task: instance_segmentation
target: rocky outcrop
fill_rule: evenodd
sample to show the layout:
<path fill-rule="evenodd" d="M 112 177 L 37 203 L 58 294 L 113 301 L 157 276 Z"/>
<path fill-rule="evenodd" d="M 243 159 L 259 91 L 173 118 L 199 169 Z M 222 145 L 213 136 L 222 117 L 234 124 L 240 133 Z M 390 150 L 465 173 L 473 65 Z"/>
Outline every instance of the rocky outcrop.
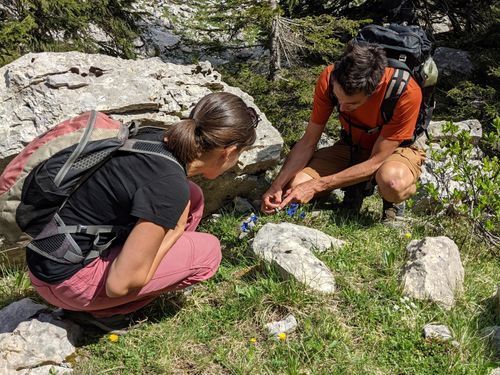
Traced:
<path fill-rule="evenodd" d="M 442 236 L 440 237 L 427 237 L 422 240 L 412 240 L 407 247 L 408 260 L 404 268 L 402 277 L 404 292 L 407 296 L 419 299 L 428 299 L 441 305 L 446 309 L 451 309 L 455 303 L 455 294 L 461 292 L 463 288 L 464 270 L 460 258 L 460 254 L 457 246 L 452 240 L 447 237 Z"/>
<path fill-rule="evenodd" d="M 261 258 L 270 263 L 285 275 L 293 277 L 310 288 L 323 293 L 333 293 L 335 290 L 335 284 L 334 277 L 328 267 L 313 254 L 311 250 L 322 252 L 334 247 L 342 246 L 344 242 L 327 235 L 317 230 L 289 223 L 282 223 L 278 224 L 268 223 L 259 230 L 252 243 L 252 250 L 257 257 Z"/>
<path fill-rule="evenodd" d="M 0 169 L 32 139 L 63 120 L 90 109 L 97 109 L 125 122 L 133 120 L 141 124 L 167 127 L 187 115 L 200 98 L 213 91 L 226 91 L 238 95 L 249 105 L 255 107 L 251 97 L 239 89 L 228 85 L 223 82 L 219 73 L 207 62 L 187 66 L 165 63 L 156 58 L 134 61 L 106 56 L 70 52 L 29 54 L 0 69 L 0 74 L 4 79 L 0 81 L 0 139 Z M 224 188 L 220 189 L 220 181 L 213 183 L 217 188 L 205 189 L 208 213 L 220 207 L 224 201 L 237 195 L 257 197 L 262 191 L 255 175 L 275 164 L 279 159 L 283 141 L 277 130 L 272 127 L 265 115 L 256 108 L 261 120 L 257 128 L 257 141 L 251 148 L 243 153 L 236 167 L 222 178 Z"/>

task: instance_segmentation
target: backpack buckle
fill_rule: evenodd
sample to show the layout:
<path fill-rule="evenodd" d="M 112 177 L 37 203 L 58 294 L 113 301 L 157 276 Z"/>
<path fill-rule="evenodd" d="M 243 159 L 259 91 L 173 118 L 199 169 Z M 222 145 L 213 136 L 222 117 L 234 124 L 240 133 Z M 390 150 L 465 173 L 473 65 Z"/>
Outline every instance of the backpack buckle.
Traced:
<path fill-rule="evenodd" d="M 398 58 L 398 60 L 404 63 L 406 63 L 407 57 L 406 55 L 402 54 L 400 54 Z"/>
<path fill-rule="evenodd" d="M 80 233 L 85 234 L 87 233 L 87 228 L 88 230 L 87 226 L 79 224 L 77 224 L 76 229 L 76 233 Z"/>

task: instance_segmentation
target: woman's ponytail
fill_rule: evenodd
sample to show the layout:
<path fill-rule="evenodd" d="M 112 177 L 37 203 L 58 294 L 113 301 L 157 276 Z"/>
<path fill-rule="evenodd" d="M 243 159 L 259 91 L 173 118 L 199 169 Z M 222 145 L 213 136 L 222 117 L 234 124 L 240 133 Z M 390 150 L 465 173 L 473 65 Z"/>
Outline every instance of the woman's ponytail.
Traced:
<path fill-rule="evenodd" d="M 181 163 L 186 164 L 192 161 L 198 156 L 200 151 L 199 139 L 196 120 L 189 118 L 180 121 L 167 130 L 165 136 L 165 141 L 168 147 L 173 154 Z"/>

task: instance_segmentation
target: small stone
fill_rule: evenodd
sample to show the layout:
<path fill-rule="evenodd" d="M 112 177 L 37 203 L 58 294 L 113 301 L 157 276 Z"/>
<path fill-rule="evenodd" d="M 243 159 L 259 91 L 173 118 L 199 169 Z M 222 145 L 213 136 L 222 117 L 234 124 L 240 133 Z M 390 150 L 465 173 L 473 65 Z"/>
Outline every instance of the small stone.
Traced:
<path fill-rule="evenodd" d="M 423 328 L 423 334 L 426 339 L 428 339 L 440 341 L 448 341 L 452 339 L 452 334 L 448 327 L 444 325 L 440 325 L 428 324 Z"/>
<path fill-rule="evenodd" d="M 297 322 L 295 317 L 291 314 L 284 319 L 280 321 L 274 321 L 265 325 L 265 328 L 267 328 L 270 335 L 278 337 L 279 334 L 293 332 L 297 326 Z"/>

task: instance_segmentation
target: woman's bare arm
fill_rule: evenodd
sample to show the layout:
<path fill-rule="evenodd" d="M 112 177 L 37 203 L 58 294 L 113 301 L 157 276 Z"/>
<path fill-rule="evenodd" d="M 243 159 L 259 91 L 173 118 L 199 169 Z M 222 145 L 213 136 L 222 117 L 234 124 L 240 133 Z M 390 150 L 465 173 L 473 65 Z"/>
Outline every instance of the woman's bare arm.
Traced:
<path fill-rule="evenodd" d="M 190 203 L 188 203 L 175 228 L 176 229 L 167 229 L 159 225 L 152 222 L 140 219 L 131 232 L 126 241 L 120 253 L 111 265 L 106 282 L 106 294 L 110 297 L 119 297 L 128 294 L 131 290 L 142 287 L 150 281 L 164 256 L 183 233 L 185 229 Z"/>

